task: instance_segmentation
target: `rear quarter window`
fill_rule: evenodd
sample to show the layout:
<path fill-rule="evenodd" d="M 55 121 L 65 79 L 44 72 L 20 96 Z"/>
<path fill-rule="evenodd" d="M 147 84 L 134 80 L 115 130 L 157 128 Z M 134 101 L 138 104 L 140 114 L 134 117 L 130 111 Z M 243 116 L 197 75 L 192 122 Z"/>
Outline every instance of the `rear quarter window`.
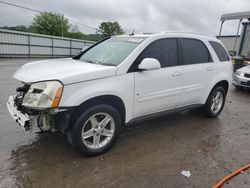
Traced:
<path fill-rule="evenodd" d="M 230 59 L 226 51 L 223 46 L 219 43 L 214 41 L 209 41 L 210 44 L 218 57 L 220 61 L 229 61 Z"/>

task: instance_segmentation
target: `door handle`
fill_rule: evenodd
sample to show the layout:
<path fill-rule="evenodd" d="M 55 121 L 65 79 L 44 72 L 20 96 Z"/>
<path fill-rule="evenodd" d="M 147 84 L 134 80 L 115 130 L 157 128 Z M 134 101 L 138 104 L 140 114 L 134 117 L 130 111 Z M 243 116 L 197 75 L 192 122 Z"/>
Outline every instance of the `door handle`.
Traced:
<path fill-rule="evenodd" d="M 209 67 L 208 66 L 207 71 L 213 71 L 215 69 L 213 67 Z"/>
<path fill-rule="evenodd" d="M 177 71 L 176 70 L 173 74 L 172 72 L 172 76 L 181 76 L 181 72 Z"/>

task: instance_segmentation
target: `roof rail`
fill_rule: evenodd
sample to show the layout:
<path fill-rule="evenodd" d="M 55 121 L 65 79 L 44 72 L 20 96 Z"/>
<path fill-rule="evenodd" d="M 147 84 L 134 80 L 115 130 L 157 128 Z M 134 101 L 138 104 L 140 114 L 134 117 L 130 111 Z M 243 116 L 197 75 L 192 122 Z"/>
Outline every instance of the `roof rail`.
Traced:
<path fill-rule="evenodd" d="M 194 34 L 207 36 L 212 37 L 210 36 L 214 37 L 216 36 L 206 33 L 192 32 L 178 31 L 165 31 L 160 33 L 163 33 L 161 34 L 171 33 L 175 33 L 190 34 Z"/>

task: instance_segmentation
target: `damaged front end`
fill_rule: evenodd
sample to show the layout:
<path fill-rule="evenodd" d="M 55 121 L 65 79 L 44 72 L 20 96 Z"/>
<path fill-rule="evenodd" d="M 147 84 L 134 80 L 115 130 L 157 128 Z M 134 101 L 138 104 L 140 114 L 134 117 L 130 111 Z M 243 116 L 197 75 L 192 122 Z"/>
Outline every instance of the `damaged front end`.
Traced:
<path fill-rule="evenodd" d="M 61 121 L 63 117 L 67 117 L 67 115 L 71 110 L 60 109 L 58 108 L 63 89 L 63 84 L 58 81 L 47 81 L 45 82 L 39 82 L 31 84 L 30 85 L 26 84 L 22 87 L 17 88 L 16 90 L 18 94 L 14 96 L 10 96 L 7 103 L 7 107 L 9 112 L 16 122 L 26 130 L 33 131 L 38 131 L 36 130 L 45 131 L 50 131 L 54 132 L 59 129 L 58 124 L 67 121 L 65 120 Z"/>

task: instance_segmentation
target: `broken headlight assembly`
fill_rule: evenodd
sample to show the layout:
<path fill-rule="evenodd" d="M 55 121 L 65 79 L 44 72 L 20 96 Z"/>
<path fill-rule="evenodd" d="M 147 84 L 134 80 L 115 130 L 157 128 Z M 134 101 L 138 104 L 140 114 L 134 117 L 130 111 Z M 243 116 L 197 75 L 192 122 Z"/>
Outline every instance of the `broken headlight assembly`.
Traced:
<path fill-rule="evenodd" d="M 63 89 L 63 85 L 58 81 L 45 81 L 47 82 L 43 82 L 33 83 L 30 87 L 28 91 L 24 96 L 22 103 L 23 106 L 31 108 L 38 109 L 54 108 L 58 107 L 62 93 Z"/>

